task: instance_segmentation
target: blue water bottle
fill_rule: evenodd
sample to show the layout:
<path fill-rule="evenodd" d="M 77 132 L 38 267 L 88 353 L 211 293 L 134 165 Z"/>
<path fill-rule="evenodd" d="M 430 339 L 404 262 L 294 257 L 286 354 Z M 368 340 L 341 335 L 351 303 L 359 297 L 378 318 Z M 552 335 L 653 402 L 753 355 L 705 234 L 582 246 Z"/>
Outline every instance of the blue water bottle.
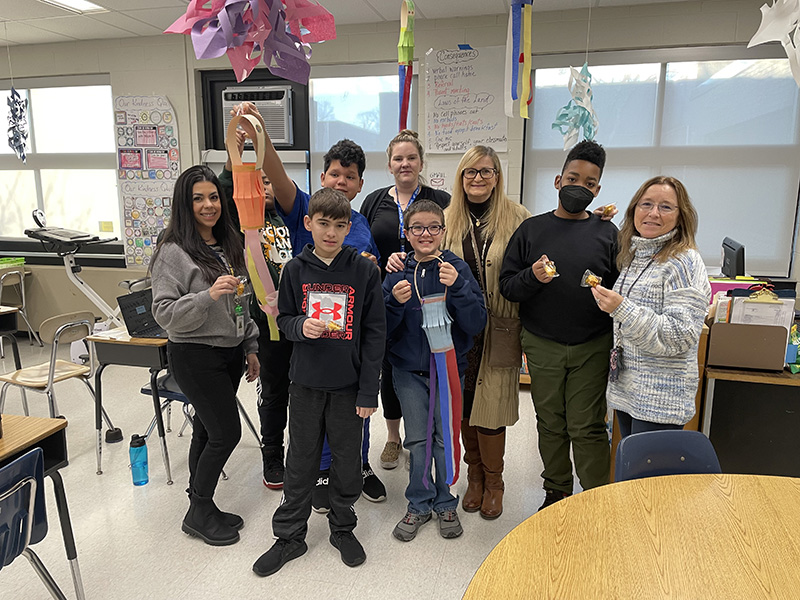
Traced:
<path fill-rule="evenodd" d="M 148 462 L 146 442 L 145 438 L 135 433 L 131 438 L 130 447 L 130 461 L 133 483 L 136 487 L 147 484 L 149 480 L 148 471 Z"/>

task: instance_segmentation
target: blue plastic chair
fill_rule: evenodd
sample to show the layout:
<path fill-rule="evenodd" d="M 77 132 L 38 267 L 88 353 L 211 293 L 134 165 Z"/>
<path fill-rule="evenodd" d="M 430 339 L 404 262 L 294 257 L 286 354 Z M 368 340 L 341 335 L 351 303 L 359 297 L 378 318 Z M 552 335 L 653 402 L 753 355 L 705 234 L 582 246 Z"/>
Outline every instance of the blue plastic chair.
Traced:
<path fill-rule="evenodd" d="M 716 453 L 710 440 L 702 432 L 682 430 L 660 430 L 629 435 L 621 440 L 617 448 L 615 467 L 615 481 L 622 481 L 662 475 L 717 473 L 722 473 Z"/>
<path fill-rule="evenodd" d="M 65 596 L 38 556 L 29 546 L 38 543 L 46 536 L 48 528 L 44 496 L 43 469 L 43 453 L 41 448 L 36 448 L 0 469 L 0 569 L 11 564 L 19 556 L 24 554 L 54 599 L 67 600 Z"/>

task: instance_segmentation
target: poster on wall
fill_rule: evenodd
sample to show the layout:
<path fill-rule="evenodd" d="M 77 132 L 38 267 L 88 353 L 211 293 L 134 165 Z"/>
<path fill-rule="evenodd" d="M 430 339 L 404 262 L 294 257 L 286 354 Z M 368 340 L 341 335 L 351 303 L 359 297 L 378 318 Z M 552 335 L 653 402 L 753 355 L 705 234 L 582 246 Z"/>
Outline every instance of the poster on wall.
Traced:
<path fill-rule="evenodd" d="M 158 234 L 169 223 L 174 182 L 180 173 L 177 126 L 174 111 L 166 96 L 121 96 L 115 98 L 115 126 L 117 139 L 118 183 L 123 220 L 122 231 L 125 247 L 125 265 L 138 266 L 149 265 Z"/>
<path fill-rule="evenodd" d="M 475 49 L 467 47 L 463 49 L 429 50 L 425 60 L 425 89 L 426 149 L 428 153 L 462 153 L 476 145 L 486 145 L 498 152 L 507 152 L 507 118 L 504 111 L 502 93 L 505 88 L 504 73 L 505 47 L 494 47 Z"/>

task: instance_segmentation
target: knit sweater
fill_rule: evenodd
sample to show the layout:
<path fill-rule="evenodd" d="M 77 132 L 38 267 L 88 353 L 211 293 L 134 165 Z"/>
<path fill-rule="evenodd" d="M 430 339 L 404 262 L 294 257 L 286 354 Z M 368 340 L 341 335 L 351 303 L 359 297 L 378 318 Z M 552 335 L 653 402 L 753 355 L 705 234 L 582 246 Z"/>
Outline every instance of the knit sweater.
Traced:
<path fill-rule="evenodd" d="M 245 326 L 243 335 L 237 335 L 232 294 L 224 294 L 215 302 L 209 294 L 210 285 L 193 259 L 175 243 L 166 243 L 161 246 L 152 267 L 153 313 L 156 321 L 168 332 L 169 340 L 178 343 L 192 343 L 223 347 L 234 347 L 243 342 L 246 354 L 256 353 L 258 348 L 258 330 L 248 313 L 244 310 Z"/>
<path fill-rule="evenodd" d="M 690 249 L 663 262 L 652 260 L 655 255 L 675 233 L 670 233 L 651 239 L 633 237 L 632 244 L 635 254 L 630 266 L 623 269 L 614 287 L 625 299 L 611 314 L 614 322 L 615 347 L 622 347 L 622 365 L 617 382 L 608 382 L 607 398 L 609 408 L 623 411 L 638 419 L 650 422 L 683 425 L 691 419 L 695 411 L 695 398 L 699 379 L 697 356 L 699 340 L 711 293 L 706 269 L 698 251 Z"/>

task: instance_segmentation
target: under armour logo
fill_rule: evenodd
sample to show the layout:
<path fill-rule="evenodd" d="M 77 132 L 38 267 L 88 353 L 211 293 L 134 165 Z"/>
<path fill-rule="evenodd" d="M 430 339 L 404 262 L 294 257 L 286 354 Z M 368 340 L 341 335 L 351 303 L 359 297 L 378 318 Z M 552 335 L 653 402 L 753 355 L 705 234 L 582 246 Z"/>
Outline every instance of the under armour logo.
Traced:
<path fill-rule="evenodd" d="M 342 318 L 341 312 L 344 305 L 338 303 L 334 303 L 333 307 L 322 307 L 320 302 L 316 302 L 312 304 L 312 309 L 315 311 L 311 313 L 311 318 L 320 319 L 321 315 L 329 315 L 332 320 L 338 320 Z"/>

